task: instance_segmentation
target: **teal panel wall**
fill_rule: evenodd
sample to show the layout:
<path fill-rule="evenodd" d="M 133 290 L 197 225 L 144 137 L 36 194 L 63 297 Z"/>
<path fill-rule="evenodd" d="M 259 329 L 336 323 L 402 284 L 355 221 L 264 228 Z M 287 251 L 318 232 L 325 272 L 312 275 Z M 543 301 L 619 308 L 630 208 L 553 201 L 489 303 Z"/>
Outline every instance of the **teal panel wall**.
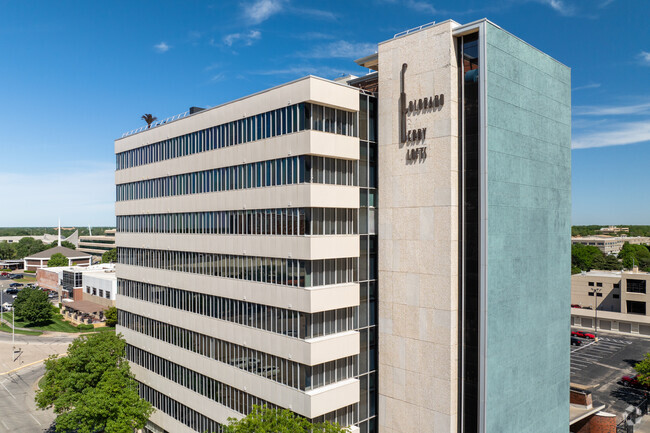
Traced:
<path fill-rule="evenodd" d="M 569 417 L 570 283 L 571 155 L 570 69 L 498 27 L 486 24 L 487 94 L 487 201 L 488 208 L 487 283 L 486 433 L 567 433 Z"/>

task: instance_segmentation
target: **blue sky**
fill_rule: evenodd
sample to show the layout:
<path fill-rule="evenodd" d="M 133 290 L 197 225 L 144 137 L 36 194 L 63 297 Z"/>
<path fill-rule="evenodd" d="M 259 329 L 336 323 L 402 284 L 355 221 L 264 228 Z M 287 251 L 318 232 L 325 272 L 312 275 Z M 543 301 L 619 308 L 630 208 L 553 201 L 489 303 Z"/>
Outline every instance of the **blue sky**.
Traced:
<path fill-rule="evenodd" d="M 395 33 L 432 21 L 451 19 L 464 23 L 486 17 L 572 68 L 573 138 L 573 224 L 650 224 L 650 29 L 650 3 L 645 0 L 569 0 L 441 1 L 397 0 L 337 1 L 260 0 L 242 1 L 115 1 L 98 3 L 79 1 L 0 1 L 0 183 L 4 198 L 18 197 L 14 206 L 5 201 L 0 211 L 0 226 L 55 226 L 59 215 L 63 225 L 114 225 L 113 140 L 126 131 L 142 126 L 141 114 L 152 113 L 161 119 L 183 112 L 191 106 L 213 106 L 309 74 L 332 78 L 348 73 L 365 74 L 352 60 L 376 51 L 376 43 L 391 38 Z"/>

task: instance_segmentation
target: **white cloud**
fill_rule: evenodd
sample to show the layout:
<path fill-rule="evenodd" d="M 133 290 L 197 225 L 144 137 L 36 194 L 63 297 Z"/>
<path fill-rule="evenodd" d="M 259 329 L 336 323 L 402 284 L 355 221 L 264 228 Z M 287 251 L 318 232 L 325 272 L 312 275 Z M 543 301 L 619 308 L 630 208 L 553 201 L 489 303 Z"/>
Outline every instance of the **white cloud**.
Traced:
<path fill-rule="evenodd" d="M 244 15 L 251 24 L 258 24 L 268 19 L 272 16 L 282 11 L 285 3 L 283 0 L 258 0 L 253 3 L 244 6 Z"/>
<path fill-rule="evenodd" d="M 575 106 L 573 109 L 573 114 L 580 116 L 604 116 L 627 115 L 641 115 L 650 113 L 650 103 L 644 103 L 642 104 L 619 106 Z"/>
<path fill-rule="evenodd" d="M 641 52 L 638 56 L 639 58 L 644 64 L 649 65 L 650 65 L 650 52 L 642 51 Z"/>
<path fill-rule="evenodd" d="M 576 12 L 575 7 L 564 0 L 534 0 L 539 3 L 544 4 L 550 7 L 559 13 L 564 16 L 573 16 Z"/>
<path fill-rule="evenodd" d="M 573 91 L 577 91 L 581 90 L 597 88 L 601 87 L 601 84 L 599 83 L 592 83 L 576 87 L 571 90 Z"/>
<path fill-rule="evenodd" d="M 170 47 L 167 43 L 163 42 L 159 42 L 161 43 L 154 45 L 154 49 L 158 52 L 160 53 L 164 53 L 168 51 L 170 48 Z"/>
<path fill-rule="evenodd" d="M 377 50 L 377 45 L 372 43 L 356 43 L 340 40 L 338 41 L 318 46 L 316 46 L 310 53 L 298 54 L 303 57 L 316 58 L 350 58 L 355 59 L 375 53 Z"/>
<path fill-rule="evenodd" d="M 261 33 L 256 30 L 252 30 L 246 33 L 235 33 L 226 35 L 223 39 L 224 44 L 228 46 L 232 46 L 233 44 L 241 42 L 243 45 L 248 46 L 252 45 L 255 41 L 261 39 Z"/>
<path fill-rule="evenodd" d="M 437 10 L 432 5 L 428 3 L 423 1 L 412 0 L 408 0 L 405 2 L 405 6 L 417 12 L 433 14 L 437 13 Z"/>
<path fill-rule="evenodd" d="M 59 217 L 63 225 L 88 226 L 115 226 L 115 209 L 114 164 L 100 164 L 93 162 L 78 161 L 74 164 L 77 170 L 37 170 L 30 172 L 0 172 L 0 184 L 9 189 L 20 191 L 31 198 L 21 201 L 19 212 L 3 212 L 1 226 L 55 226 Z"/>
<path fill-rule="evenodd" d="M 210 79 L 210 81 L 215 82 L 220 81 L 226 78 L 226 77 L 225 73 L 221 72 L 220 72 L 216 74 Z"/>
<path fill-rule="evenodd" d="M 612 123 L 608 123 L 602 130 L 593 130 L 584 134 L 578 134 L 578 136 L 572 139 L 572 149 L 580 149 L 622 145 L 638 143 L 650 141 L 650 121 Z"/>

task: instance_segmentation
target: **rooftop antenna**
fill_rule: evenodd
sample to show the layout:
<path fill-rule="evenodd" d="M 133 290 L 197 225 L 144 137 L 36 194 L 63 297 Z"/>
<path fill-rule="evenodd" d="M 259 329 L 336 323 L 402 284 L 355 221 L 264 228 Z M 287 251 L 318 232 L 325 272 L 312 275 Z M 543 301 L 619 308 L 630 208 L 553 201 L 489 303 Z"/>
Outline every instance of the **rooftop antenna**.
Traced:
<path fill-rule="evenodd" d="M 61 229 L 60 218 L 59 216 L 58 223 L 58 245 L 60 248 L 61 244 Z"/>

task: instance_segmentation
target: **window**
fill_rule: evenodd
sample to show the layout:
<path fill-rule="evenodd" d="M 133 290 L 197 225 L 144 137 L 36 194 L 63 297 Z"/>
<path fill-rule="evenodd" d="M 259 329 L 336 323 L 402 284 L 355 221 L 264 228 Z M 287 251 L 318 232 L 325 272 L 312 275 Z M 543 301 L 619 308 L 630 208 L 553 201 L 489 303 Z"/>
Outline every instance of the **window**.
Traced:
<path fill-rule="evenodd" d="M 613 299 L 619 299 L 620 297 L 620 295 L 618 294 L 614 294 L 612 295 Z"/>
<path fill-rule="evenodd" d="M 632 293 L 641 293 L 645 294 L 646 292 L 646 280 L 631 279 L 627 279 L 626 281 L 627 285 L 627 292 Z"/>
<path fill-rule="evenodd" d="M 598 287 L 602 287 L 602 283 L 598 282 L 600 283 L 596 283 L 597 288 Z"/>
<path fill-rule="evenodd" d="M 644 302 L 631 301 L 627 301 L 627 313 L 634 314 L 638 314 L 645 315 L 646 313 L 646 303 Z"/>
<path fill-rule="evenodd" d="M 589 282 L 588 285 L 593 287 L 594 286 L 594 282 Z"/>
<path fill-rule="evenodd" d="M 593 297 L 594 296 L 594 292 L 589 292 L 588 295 Z"/>
<path fill-rule="evenodd" d="M 104 297 L 103 289 L 99 289 L 99 295 L 100 297 Z"/>

